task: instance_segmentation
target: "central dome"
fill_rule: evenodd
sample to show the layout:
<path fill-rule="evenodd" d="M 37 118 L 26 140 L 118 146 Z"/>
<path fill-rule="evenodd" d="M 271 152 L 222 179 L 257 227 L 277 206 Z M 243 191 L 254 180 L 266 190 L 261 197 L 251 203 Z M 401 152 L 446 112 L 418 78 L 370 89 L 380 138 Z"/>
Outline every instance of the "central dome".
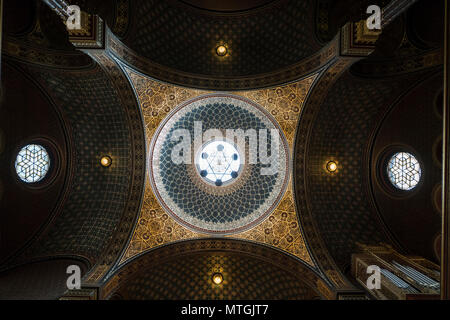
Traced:
<path fill-rule="evenodd" d="M 161 124 L 154 136 L 150 148 L 150 180 L 154 193 L 164 209 L 179 223 L 194 231 L 208 234 L 219 235 L 233 234 L 247 230 L 261 222 L 275 209 L 285 191 L 289 177 L 289 155 L 287 141 L 277 123 L 265 110 L 255 103 L 243 97 L 226 94 L 209 94 L 186 102 L 177 107 Z"/>

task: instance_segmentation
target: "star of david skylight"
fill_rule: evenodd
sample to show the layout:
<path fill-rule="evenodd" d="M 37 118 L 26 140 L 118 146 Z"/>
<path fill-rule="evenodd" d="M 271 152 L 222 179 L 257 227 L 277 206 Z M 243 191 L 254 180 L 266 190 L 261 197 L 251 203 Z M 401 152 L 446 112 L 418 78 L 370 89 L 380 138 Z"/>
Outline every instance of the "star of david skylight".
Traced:
<path fill-rule="evenodd" d="M 196 163 L 197 169 L 200 175 L 206 182 L 219 186 L 232 182 L 239 176 L 241 164 L 240 156 L 238 150 L 232 144 L 225 141 L 213 141 L 204 145 L 197 156 Z"/>

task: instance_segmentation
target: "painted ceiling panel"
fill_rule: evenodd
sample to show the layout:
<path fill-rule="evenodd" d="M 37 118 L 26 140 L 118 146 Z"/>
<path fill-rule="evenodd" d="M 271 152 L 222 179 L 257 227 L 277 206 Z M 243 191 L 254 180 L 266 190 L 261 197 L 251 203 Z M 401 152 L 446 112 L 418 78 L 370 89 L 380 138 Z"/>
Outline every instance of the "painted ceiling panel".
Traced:
<path fill-rule="evenodd" d="M 249 230 L 231 235 L 225 237 L 253 241 L 277 248 L 295 256 L 312 266 L 314 265 L 298 223 L 298 213 L 296 212 L 292 189 L 292 182 L 290 177 L 288 187 L 277 206 L 269 216 L 263 221 Z M 124 263 L 137 255 L 154 248 L 182 240 L 211 237 L 210 235 L 189 230 L 178 223 L 160 205 L 150 185 L 147 180 L 142 209 L 133 235 L 120 264 Z M 145 122 L 147 142 L 148 146 L 158 127 L 170 112 L 182 103 L 205 94 L 213 92 L 175 86 L 153 80 L 130 69 L 125 68 L 138 96 Z M 291 155 L 294 141 L 294 135 L 301 109 L 304 101 L 318 74 L 309 77 L 288 85 L 266 89 L 234 92 L 232 94 L 250 99 L 261 107 L 274 118 L 284 133 Z"/>

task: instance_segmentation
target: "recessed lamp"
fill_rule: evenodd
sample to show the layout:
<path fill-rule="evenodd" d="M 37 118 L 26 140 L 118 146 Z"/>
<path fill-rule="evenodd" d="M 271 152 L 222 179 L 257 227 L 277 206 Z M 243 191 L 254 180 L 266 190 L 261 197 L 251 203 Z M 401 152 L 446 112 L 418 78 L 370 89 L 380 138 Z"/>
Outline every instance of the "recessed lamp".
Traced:
<path fill-rule="evenodd" d="M 337 163 L 333 161 L 329 161 L 326 166 L 327 170 L 332 173 L 335 172 L 336 172 L 337 168 Z"/>
<path fill-rule="evenodd" d="M 215 273 L 214 275 L 213 273 L 212 279 L 213 283 L 217 285 L 220 285 L 223 281 L 223 275 L 220 273 Z"/>
<path fill-rule="evenodd" d="M 100 161 L 100 162 L 103 167 L 109 167 L 112 163 L 112 161 L 111 157 L 107 156 L 103 156 Z"/>
<path fill-rule="evenodd" d="M 221 45 L 216 48 L 216 52 L 218 56 L 224 56 L 226 55 L 228 50 L 227 49 L 224 45 Z"/>

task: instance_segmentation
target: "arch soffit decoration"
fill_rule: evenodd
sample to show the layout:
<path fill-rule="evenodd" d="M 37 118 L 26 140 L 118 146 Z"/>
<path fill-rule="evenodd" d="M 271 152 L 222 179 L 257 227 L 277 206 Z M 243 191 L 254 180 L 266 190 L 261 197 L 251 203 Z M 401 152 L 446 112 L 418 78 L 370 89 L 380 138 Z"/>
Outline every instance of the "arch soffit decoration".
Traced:
<path fill-rule="evenodd" d="M 31 82 L 42 95 L 55 112 L 57 116 L 64 134 L 63 139 L 66 144 L 65 148 L 61 144 L 56 144 L 52 138 L 31 136 L 28 141 L 34 141 L 39 144 L 43 140 L 46 146 L 51 145 L 51 151 L 57 154 L 55 158 L 63 162 L 71 162 L 70 157 L 66 154 L 66 150 L 70 150 L 72 142 L 70 138 L 69 128 L 67 119 L 55 100 L 46 89 L 44 85 L 37 80 L 33 75 L 29 66 L 33 66 L 28 62 L 15 59 L 9 55 L 4 57 L 3 63 L 23 75 L 24 79 Z M 38 261 L 46 260 L 49 257 L 34 257 L 28 260 L 21 257 L 25 250 L 35 242 L 51 225 L 54 220 L 63 209 L 65 200 L 68 195 L 72 179 L 72 167 L 69 163 L 68 170 L 62 175 L 66 181 L 57 196 L 58 200 L 47 217 L 39 228 L 27 241 L 24 245 L 2 262 L 1 271 L 9 270 L 27 263 L 32 263 Z M 50 182 L 46 182 L 42 188 L 45 189 L 53 184 L 56 175 L 62 174 L 58 164 L 53 173 L 49 174 L 54 176 L 50 178 Z M 82 260 L 85 265 L 89 265 L 89 260 L 81 256 L 76 256 L 68 254 L 64 257 L 78 259 Z"/>
<path fill-rule="evenodd" d="M 101 66 L 112 82 L 119 96 L 129 123 L 132 130 L 131 137 L 133 144 L 133 150 L 132 158 L 133 168 L 129 194 L 127 203 L 116 232 L 98 262 L 85 278 L 83 283 L 90 284 L 95 284 L 101 281 L 110 270 L 116 266 L 126 247 L 130 239 L 138 218 L 141 208 L 146 176 L 146 149 L 145 128 L 137 97 L 131 84 L 126 76 L 124 71 L 119 65 L 115 58 L 111 55 L 109 50 L 87 49 L 89 50 L 82 50 Z"/>
<path fill-rule="evenodd" d="M 130 125 L 132 144 L 132 157 L 131 182 L 129 188 L 128 200 L 120 221 L 112 238 L 107 247 L 98 259 L 96 264 L 91 271 L 85 278 L 86 283 L 96 283 L 114 265 L 115 261 L 119 259 L 122 249 L 125 245 L 130 235 L 141 207 L 142 194 L 145 176 L 145 153 L 146 147 L 145 142 L 143 122 L 137 101 L 133 91 L 126 77 L 114 59 L 104 52 L 98 52 L 94 53 L 90 52 L 89 54 L 98 65 L 94 62 L 87 67 L 80 69 L 68 71 L 77 73 L 92 72 L 104 72 L 109 78 L 114 86 L 114 90 L 117 92 L 124 110 L 123 114 L 129 118 L 127 120 Z M 8 56 L 8 59 L 16 61 L 20 64 L 29 65 L 30 70 L 45 70 L 49 72 L 53 70 L 66 70 L 64 63 L 61 66 L 59 63 L 43 64 L 39 61 L 27 59 L 28 55 L 25 55 L 25 59 L 23 56 Z M 31 251 L 22 250 L 17 261 L 13 261 L 11 266 L 20 265 L 24 263 L 26 258 Z M 46 258 L 43 255 L 37 258 L 35 256 L 31 261 L 39 261 Z M 72 174 L 68 174 L 69 184 L 72 179 Z M 49 99 L 57 105 L 57 101 L 52 97 Z M 46 226 L 45 230 L 50 230 L 51 223 Z M 88 258 L 80 256 L 79 258 L 89 260 Z M 46 93 L 45 86 L 40 85 Z M 35 237 L 33 241 L 39 240 L 39 237 Z M 71 138 L 69 133 L 68 141 L 70 142 Z M 28 47 L 27 50 L 36 50 Z M 58 208 L 64 207 L 64 203 Z M 68 254 L 69 258 L 74 254 Z M 32 53 L 28 56 L 33 57 Z M 32 243 L 27 244 L 30 247 Z M 59 253 L 60 256 L 65 253 Z"/>
<path fill-rule="evenodd" d="M 296 275 L 301 278 L 304 283 L 313 288 L 325 299 L 335 299 L 335 293 L 334 288 L 326 281 L 312 268 L 305 263 L 276 249 L 263 245 L 241 240 L 227 239 L 200 239 L 184 241 L 167 245 L 159 248 L 144 252 L 130 260 L 112 273 L 104 283 L 101 290 L 101 298 L 108 299 L 116 291 L 131 277 L 135 276 L 138 272 L 146 267 L 172 259 L 198 253 L 217 252 L 224 252 L 245 254 L 275 265 L 281 269 Z"/>
<path fill-rule="evenodd" d="M 318 226 L 311 212 L 311 207 L 309 200 L 306 174 L 307 158 L 307 146 L 311 135 L 313 123 L 330 88 L 347 72 L 361 78 L 366 76 L 351 72 L 350 68 L 357 62 L 369 55 L 374 50 L 375 40 L 369 39 L 373 46 L 368 48 L 364 45 L 360 46 L 356 40 L 352 38 L 351 34 L 356 31 L 357 23 L 349 23 L 340 30 L 340 42 L 341 46 L 340 53 L 323 68 L 318 79 L 310 91 L 304 105 L 297 128 L 294 149 L 294 166 L 293 170 L 294 180 L 294 191 L 297 210 L 299 214 L 301 227 L 311 253 L 321 272 L 339 289 L 346 289 L 349 284 L 339 268 L 336 264 L 320 234 Z M 388 64 L 384 61 L 378 64 L 371 64 L 374 78 L 380 77 L 380 69 L 386 71 L 389 76 L 410 74 L 416 72 L 429 70 L 443 63 L 443 55 L 442 50 L 431 50 L 416 56 L 404 59 L 400 65 Z"/>
<path fill-rule="evenodd" d="M 137 99 L 127 78 L 115 60 L 111 55 L 109 50 L 105 50 L 105 43 L 100 41 L 104 36 L 104 31 L 95 34 L 99 39 L 82 40 L 78 41 L 76 37 L 68 38 L 75 45 L 76 51 L 53 50 L 35 45 L 33 41 L 29 42 L 6 36 L 2 50 L 6 58 L 19 64 L 29 67 L 34 70 L 78 72 L 91 72 L 99 66 L 111 81 L 118 95 L 131 130 L 132 146 L 132 175 L 126 207 L 117 228 L 109 244 L 83 281 L 88 284 L 97 283 L 110 269 L 119 258 L 132 230 L 141 207 L 142 194 L 145 176 L 145 149 L 146 149 L 143 123 Z M 31 32 L 31 36 L 40 30 L 37 21 L 35 26 Z M 100 19 L 92 28 L 96 28 L 103 23 Z M 42 257 L 32 259 L 32 261 L 46 259 Z M 67 257 L 73 257 L 70 253 Z M 83 40 L 85 45 L 82 45 Z"/>

